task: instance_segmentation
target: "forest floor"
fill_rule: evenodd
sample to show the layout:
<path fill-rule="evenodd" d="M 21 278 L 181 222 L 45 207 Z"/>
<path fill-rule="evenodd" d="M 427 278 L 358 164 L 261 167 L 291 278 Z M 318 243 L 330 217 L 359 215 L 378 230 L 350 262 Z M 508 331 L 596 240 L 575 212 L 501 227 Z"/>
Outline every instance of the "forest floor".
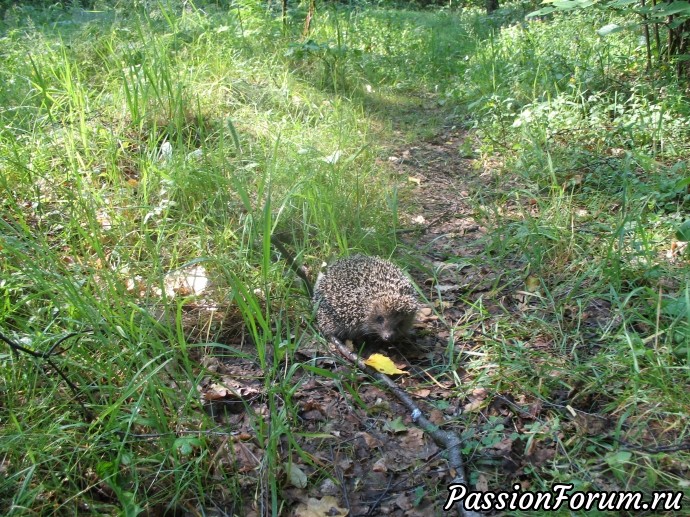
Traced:
<path fill-rule="evenodd" d="M 307 12 L 297 9 L 287 19 L 259 4 L 170 2 L 118 2 L 113 11 L 17 2 L 1 19 L 6 82 L 0 90 L 0 188 L 0 338 L 14 349 L 0 356 L 0 507 L 9 515 L 292 516 L 443 515 L 449 484 L 457 478 L 446 451 L 412 420 L 413 412 L 392 389 L 330 348 L 315 326 L 311 302 L 283 254 L 271 249 L 271 237 L 283 235 L 313 279 L 321 262 L 357 250 L 390 257 L 412 276 L 425 303 L 408 341 L 379 349 L 406 373 L 391 376 L 435 426 L 459 436 L 469 490 L 533 496 L 570 483 L 569 494 L 690 495 L 690 407 L 689 166 L 688 81 L 647 70 L 635 30 L 605 32 L 630 21 L 603 9 L 526 21 L 528 5 L 516 1 L 488 17 L 476 8 L 429 10 L 343 5 L 321 9 L 309 35 L 302 33 Z"/>
<path fill-rule="evenodd" d="M 451 126 L 434 137 L 390 152 L 388 161 L 402 182 L 413 185 L 400 204 L 404 243 L 428 269 L 438 272 L 433 279 L 411 272 L 432 303 L 421 312 L 410 342 L 381 351 L 409 374 L 398 376 L 396 382 L 414 397 L 431 422 L 463 438 L 467 475 L 474 489 L 487 491 L 500 479 L 507 488 L 518 482 L 521 490 L 530 490 L 523 469 L 537 467 L 555 457 L 559 441 L 530 440 L 530 428 L 541 418 L 542 402 L 508 389 L 496 394 L 476 384 L 478 370 L 468 366 L 468 358 L 485 356 L 482 347 L 494 340 L 480 329 L 492 328 L 499 318 L 528 304 L 526 292 L 507 293 L 499 287 L 501 272 L 481 263 L 483 228 L 474 218 L 469 199 L 481 190 L 489 190 L 495 180 L 491 170 L 465 154 L 467 133 Z M 412 422 L 410 414 L 394 395 L 316 340 L 301 343 L 294 357 L 330 372 L 331 376 L 302 374 L 295 381 L 291 400 L 296 404 L 291 433 L 301 451 L 298 456 L 285 440 L 285 451 L 293 451 L 293 457 L 284 457 L 285 488 L 284 499 L 295 504 L 293 515 L 375 515 L 417 516 L 441 514 L 453 474 L 440 447 Z M 252 415 L 270 415 L 269 405 L 283 402 L 271 401 L 262 395 L 261 371 L 251 356 L 254 347 L 246 342 L 247 360 L 225 361 L 215 355 L 203 358 L 204 366 L 215 373 L 215 382 L 209 377 L 201 384 L 202 396 L 223 429 L 233 429 L 234 439 L 218 438 L 217 465 L 235 461 L 250 494 L 268 480 L 257 478 L 265 451 L 262 444 L 253 440 Z M 492 428 L 490 440 L 477 441 L 481 434 L 473 425 Z M 494 376 L 493 365 L 477 360 L 482 375 Z M 481 305 L 482 324 L 471 321 Z M 538 340 L 529 346 L 548 348 L 549 342 Z M 263 515 L 263 509 L 255 505 L 253 515 Z M 252 508 L 251 496 L 242 506 Z M 227 344 L 242 346 L 237 338 Z M 307 476 L 320 482 L 306 484 Z M 233 513 L 233 508 L 224 507 L 222 511 Z M 449 370 L 449 362 L 458 364 Z"/>

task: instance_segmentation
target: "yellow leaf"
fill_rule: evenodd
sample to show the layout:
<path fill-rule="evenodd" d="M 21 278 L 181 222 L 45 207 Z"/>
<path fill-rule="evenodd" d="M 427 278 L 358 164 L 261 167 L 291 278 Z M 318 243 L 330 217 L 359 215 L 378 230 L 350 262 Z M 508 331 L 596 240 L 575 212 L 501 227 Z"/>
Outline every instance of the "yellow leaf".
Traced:
<path fill-rule="evenodd" d="M 417 183 L 415 184 L 420 185 L 421 183 L 421 179 L 417 177 L 411 176 L 408 177 L 408 182 Z"/>
<path fill-rule="evenodd" d="M 390 358 L 381 354 L 372 354 L 364 363 L 372 367 L 381 373 L 389 375 L 394 374 L 404 374 L 409 373 L 402 370 L 398 369 Z"/>

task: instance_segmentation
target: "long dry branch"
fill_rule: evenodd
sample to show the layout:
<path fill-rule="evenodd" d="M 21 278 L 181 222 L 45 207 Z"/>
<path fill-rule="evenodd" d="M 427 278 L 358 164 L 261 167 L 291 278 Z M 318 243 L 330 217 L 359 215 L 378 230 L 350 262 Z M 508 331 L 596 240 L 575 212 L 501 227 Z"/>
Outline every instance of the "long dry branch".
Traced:
<path fill-rule="evenodd" d="M 468 486 L 467 478 L 465 474 L 461 451 L 462 440 L 454 433 L 442 430 L 427 419 L 412 398 L 387 375 L 375 371 L 365 364 L 361 358 L 347 348 L 338 338 L 331 336 L 330 340 L 342 355 L 362 370 L 372 375 L 386 386 L 400 401 L 410 412 L 413 422 L 432 437 L 435 443 L 446 450 L 448 455 L 448 463 L 454 473 L 454 478 L 450 484 L 453 485 L 460 484 Z M 481 517 L 481 514 L 465 508 L 463 501 L 459 501 L 456 505 L 457 514 L 461 517 Z"/>

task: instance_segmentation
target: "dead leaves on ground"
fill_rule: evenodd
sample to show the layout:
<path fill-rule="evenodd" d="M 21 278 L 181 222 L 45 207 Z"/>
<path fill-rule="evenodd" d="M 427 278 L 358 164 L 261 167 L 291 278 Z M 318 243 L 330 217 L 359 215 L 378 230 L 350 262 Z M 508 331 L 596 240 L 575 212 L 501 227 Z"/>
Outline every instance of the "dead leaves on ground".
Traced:
<path fill-rule="evenodd" d="M 372 384 L 365 374 L 324 359 L 322 366 L 340 371 L 337 378 L 315 376 L 306 371 L 295 377 L 296 388 L 291 399 L 296 434 L 291 435 L 303 452 L 296 456 L 292 445 L 279 448 L 286 456 L 275 459 L 280 462 L 285 496 L 293 505 L 292 515 L 331 515 L 364 514 L 372 509 L 372 504 L 379 505 L 375 511 L 401 516 L 421 515 L 441 506 L 450 474 L 442 453 L 430 438 L 413 423 L 405 408 L 387 391 Z M 447 383 L 429 384 L 425 376 L 411 368 L 410 375 L 398 379 L 407 391 L 422 401 L 428 417 L 437 425 L 465 431 L 465 447 L 484 473 L 493 466 L 514 478 L 526 469 L 546 465 L 556 455 L 556 442 L 533 436 L 536 426 L 549 426 L 540 420 L 544 415 L 542 404 L 524 397 L 514 399 L 509 395 L 498 396 L 485 388 L 474 388 L 464 393 Z M 214 467 L 249 477 L 258 476 L 265 459 L 266 447 L 253 430 L 251 415 L 269 417 L 268 396 L 259 370 L 245 359 L 206 360 L 206 365 L 214 372 L 199 385 L 201 399 L 207 407 L 212 406 L 214 418 L 224 428 L 232 429 L 234 434 L 219 444 Z M 348 507 L 342 505 L 341 493 L 347 493 Z M 477 480 L 478 486 L 486 482 L 486 476 Z M 323 481 L 325 473 L 329 483 Z"/>
<path fill-rule="evenodd" d="M 295 510 L 294 515 L 296 517 L 344 517 L 348 514 L 348 510 L 340 507 L 336 498 L 332 496 L 325 496 L 320 499 L 312 498 L 308 498 L 307 503 L 300 503 Z"/>
<path fill-rule="evenodd" d="M 298 388 L 292 398 L 302 429 L 306 432 L 292 435 L 304 453 L 300 456 L 280 458 L 287 497 L 294 501 L 294 515 L 316 516 L 321 515 L 346 515 L 347 511 L 330 492 L 335 488 L 335 494 L 348 493 L 352 513 L 366 513 L 373 501 L 379 500 L 382 494 L 391 493 L 384 500 L 400 498 L 430 466 L 437 472 L 435 483 L 442 483 L 445 478 L 444 462 L 432 440 L 414 425 L 404 409 L 383 390 L 370 384 L 364 374 L 358 373 L 356 379 L 344 374 L 341 380 L 307 376 L 297 379 Z M 231 468 L 244 475 L 259 475 L 259 470 L 265 459 L 265 444 L 259 442 L 248 413 L 269 415 L 265 390 L 252 370 L 242 379 L 242 366 L 237 358 L 230 374 L 219 375 L 224 371 L 223 365 L 214 364 L 217 373 L 203 381 L 199 388 L 202 401 L 207 405 L 215 405 L 214 418 L 225 428 L 233 429 L 233 436 L 220 443 L 215 460 L 216 467 L 226 472 Z M 351 397 L 344 395 L 339 386 L 348 378 L 357 383 L 350 387 L 356 390 L 361 403 L 353 406 Z M 325 474 L 341 480 L 337 485 L 317 483 Z M 234 405 L 240 412 L 218 410 L 221 405 Z M 400 484 L 394 491 L 390 489 L 391 478 Z M 303 460 L 304 454 L 312 459 L 308 462 Z M 295 448 L 280 448 L 286 452 Z"/>

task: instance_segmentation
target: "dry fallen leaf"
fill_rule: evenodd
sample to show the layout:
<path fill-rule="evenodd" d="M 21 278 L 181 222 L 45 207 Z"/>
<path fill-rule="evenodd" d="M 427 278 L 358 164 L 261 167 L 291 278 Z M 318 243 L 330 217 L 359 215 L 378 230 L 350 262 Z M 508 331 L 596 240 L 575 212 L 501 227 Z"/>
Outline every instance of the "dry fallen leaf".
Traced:
<path fill-rule="evenodd" d="M 493 444 L 491 448 L 505 453 L 509 453 L 512 449 L 514 440 L 509 437 L 503 439 L 497 443 Z"/>
<path fill-rule="evenodd" d="M 379 439 L 368 433 L 365 432 L 361 432 L 356 435 L 361 436 L 364 440 L 368 448 L 378 448 L 383 446 L 383 443 Z"/>
<path fill-rule="evenodd" d="M 544 447 L 540 444 L 536 444 L 536 442 L 531 442 L 534 444 L 529 451 L 526 451 L 525 458 L 526 463 L 536 466 L 540 466 L 545 464 L 554 458 L 555 454 L 555 450 L 550 447 Z"/>
<path fill-rule="evenodd" d="M 489 393 L 487 389 L 483 388 L 474 389 L 469 397 L 470 402 L 463 407 L 463 412 L 473 412 L 477 411 L 486 405 L 486 399 Z"/>
<path fill-rule="evenodd" d="M 168 298 L 173 298 L 178 295 L 182 296 L 197 295 L 203 292 L 207 288 L 209 281 L 205 268 L 202 266 L 198 265 L 188 269 L 178 270 L 168 274 L 164 280 L 165 291 Z"/>
<path fill-rule="evenodd" d="M 285 471 L 287 475 L 291 485 L 297 488 L 304 488 L 308 485 L 308 480 L 307 476 L 302 469 L 299 468 L 296 464 L 292 463 L 285 463 L 284 465 Z"/>
<path fill-rule="evenodd" d="M 486 476 L 482 473 L 483 474 L 479 474 L 475 487 L 476 491 L 481 492 L 487 492 L 489 489 L 488 480 Z"/>
<path fill-rule="evenodd" d="M 408 372 L 398 369 L 390 358 L 381 354 L 372 354 L 364 363 L 372 367 L 381 373 L 389 375 L 396 374 L 410 374 Z"/>
<path fill-rule="evenodd" d="M 437 284 L 434 288 L 438 293 L 442 294 L 448 292 L 455 291 L 460 289 L 460 286 L 456 284 L 452 284 L 446 285 Z"/>
<path fill-rule="evenodd" d="M 417 321 L 421 323 L 436 320 L 439 318 L 435 315 L 430 307 L 424 307 L 418 311 L 417 316 Z"/>
<path fill-rule="evenodd" d="M 421 429 L 417 428 L 410 428 L 405 435 L 401 437 L 400 442 L 400 447 L 406 449 L 418 450 L 422 448 L 425 443 L 424 437 L 424 433 Z"/>
<path fill-rule="evenodd" d="M 223 385 L 213 383 L 215 384 L 210 385 L 209 388 L 202 393 L 202 398 L 209 401 L 214 400 L 220 400 L 226 398 L 231 392 Z"/>
<path fill-rule="evenodd" d="M 438 426 L 442 425 L 445 421 L 444 415 L 443 414 L 440 410 L 436 409 L 432 409 L 429 413 L 429 421 L 435 425 L 439 425 Z"/>
<path fill-rule="evenodd" d="M 453 306 L 453 303 L 448 301 L 439 301 L 437 300 L 434 304 L 436 307 L 442 310 L 447 309 Z M 436 319 L 438 318 L 434 318 L 432 319 Z"/>
<path fill-rule="evenodd" d="M 372 467 L 373 472 L 387 472 L 388 469 L 384 458 L 380 458 L 380 459 L 376 461 Z"/>
<path fill-rule="evenodd" d="M 200 389 L 202 398 L 207 401 L 223 400 L 228 401 L 235 401 L 250 400 L 260 394 L 260 390 L 252 386 L 241 381 L 236 380 L 229 377 L 223 377 L 222 382 L 213 383 Z"/>
<path fill-rule="evenodd" d="M 535 292 L 539 289 L 540 285 L 540 280 L 537 276 L 529 275 L 525 281 L 526 289 L 529 292 Z"/>
<path fill-rule="evenodd" d="M 338 466 L 342 473 L 348 475 L 352 473 L 353 469 L 353 461 L 347 458 L 344 458 L 337 462 L 337 466 Z"/>
<path fill-rule="evenodd" d="M 321 499 L 309 498 L 306 504 L 302 502 L 295 510 L 294 517 L 344 517 L 348 514 L 348 510 L 338 506 L 338 502 L 336 498 L 332 496 L 325 496 Z"/>
<path fill-rule="evenodd" d="M 409 497 L 404 493 L 400 493 L 394 502 L 402 511 L 407 511 L 413 508 L 412 502 L 411 502 Z"/>

